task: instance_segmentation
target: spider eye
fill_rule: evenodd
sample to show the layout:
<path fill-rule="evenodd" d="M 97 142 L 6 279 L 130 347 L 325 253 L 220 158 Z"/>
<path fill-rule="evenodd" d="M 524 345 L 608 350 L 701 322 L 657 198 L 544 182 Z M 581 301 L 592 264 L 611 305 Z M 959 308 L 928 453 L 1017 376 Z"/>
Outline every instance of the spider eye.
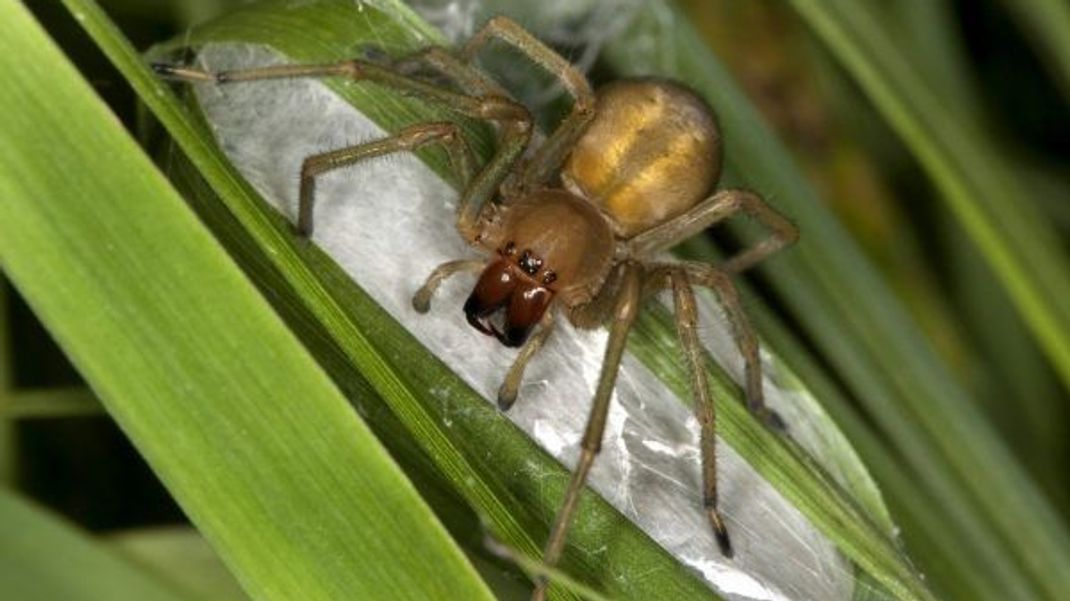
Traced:
<path fill-rule="evenodd" d="M 529 250 L 524 250 L 521 256 L 518 260 L 518 264 L 528 275 L 532 276 L 536 275 L 541 268 L 543 263 L 542 259 L 536 256 Z"/>

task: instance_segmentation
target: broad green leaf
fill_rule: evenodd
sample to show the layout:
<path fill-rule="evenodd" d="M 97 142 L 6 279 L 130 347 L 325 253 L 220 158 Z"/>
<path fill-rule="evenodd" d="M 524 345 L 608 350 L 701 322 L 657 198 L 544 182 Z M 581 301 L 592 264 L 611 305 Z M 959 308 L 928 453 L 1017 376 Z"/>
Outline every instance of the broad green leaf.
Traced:
<path fill-rule="evenodd" d="M 208 537 L 251 596 L 260 599 L 392 598 L 490 598 L 489 591 L 348 403 L 91 90 L 18 2 L 0 4 L 0 108 L 5 116 L 0 135 L 0 259 L 9 276 L 198 528 Z"/>

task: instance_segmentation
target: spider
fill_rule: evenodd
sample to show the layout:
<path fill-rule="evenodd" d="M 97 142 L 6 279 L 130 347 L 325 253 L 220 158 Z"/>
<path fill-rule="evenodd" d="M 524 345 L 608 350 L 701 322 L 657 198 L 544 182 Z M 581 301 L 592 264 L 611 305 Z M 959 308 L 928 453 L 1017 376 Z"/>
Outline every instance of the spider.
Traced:
<path fill-rule="evenodd" d="M 396 60 L 376 54 L 331 64 L 273 66 L 218 72 L 166 64 L 153 65 L 166 78 L 222 84 L 259 80 L 307 77 L 339 77 L 369 81 L 443 106 L 461 116 L 486 120 L 498 125 L 495 155 L 479 168 L 457 124 L 447 121 L 410 125 L 389 137 L 308 157 L 301 166 L 297 233 L 306 237 L 312 233 L 316 178 L 323 173 L 375 156 L 437 144 L 444 146 L 464 185 L 457 210 L 456 229 L 466 242 L 487 254 L 486 259 L 449 261 L 437 266 L 411 300 L 416 311 L 427 312 L 436 289 L 446 279 L 463 272 L 480 274 L 463 308 L 468 324 L 508 346 L 521 348 L 498 391 L 498 405 L 506 411 L 515 403 L 525 368 L 554 329 L 557 313 L 579 328 L 607 327 L 610 334 L 579 457 L 544 550 L 543 562 L 550 567 L 559 561 L 582 488 L 601 445 L 610 403 L 627 336 L 644 301 L 659 290 L 672 290 L 678 333 L 691 376 L 691 386 L 700 427 L 704 507 L 723 555 L 733 555 L 728 532 L 718 508 L 715 445 L 715 406 L 709 390 L 698 336 L 694 285 L 712 289 L 720 300 L 745 363 L 745 396 L 749 409 L 767 425 L 781 431 L 784 422 L 764 405 L 757 340 L 730 278 L 797 239 L 797 229 L 758 195 L 741 189 L 716 190 L 722 163 L 722 141 L 714 113 L 696 93 L 678 82 L 656 78 L 621 79 L 594 91 L 580 71 L 513 21 L 495 16 L 456 52 L 435 45 Z M 534 127 L 531 112 L 473 62 L 491 40 L 511 47 L 555 77 L 572 101 L 571 109 L 552 132 L 530 152 Z M 741 212 L 753 218 L 771 231 L 767 238 L 717 264 L 659 261 L 657 255 L 707 228 Z M 537 577 L 532 599 L 543 599 L 547 581 Z"/>

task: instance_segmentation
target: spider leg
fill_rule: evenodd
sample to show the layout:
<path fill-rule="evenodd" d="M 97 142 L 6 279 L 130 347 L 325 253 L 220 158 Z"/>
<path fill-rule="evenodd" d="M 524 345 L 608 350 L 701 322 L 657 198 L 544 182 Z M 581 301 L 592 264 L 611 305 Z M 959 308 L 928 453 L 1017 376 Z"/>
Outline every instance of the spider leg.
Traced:
<path fill-rule="evenodd" d="M 343 77 L 358 81 L 370 81 L 395 90 L 404 95 L 419 97 L 460 115 L 497 122 L 500 126 L 498 151 L 485 166 L 468 182 L 458 207 L 457 227 L 462 236 L 471 244 L 478 239 L 483 205 L 493 197 L 530 141 L 532 130 L 532 117 L 525 107 L 506 97 L 496 96 L 475 96 L 454 92 L 396 72 L 389 67 L 365 60 L 352 59 L 335 63 L 308 65 L 279 65 L 211 73 L 200 68 L 160 64 L 152 65 L 157 73 L 170 78 L 189 81 L 204 81 L 225 84 L 260 80 L 314 77 Z"/>
<path fill-rule="evenodd" d="M 441 76 L 467 94 L 484 97 L 495 96 L 515 101 L 511 93 L 486 73 L 459 58 L 447 49 L 440 46 L 431 46 L 395 60 L 392 65 L 395 70 L 408 76 Z M 500 189 L 503 201 L 507 203 L 518 197 L 521 192 L 514 177 L 504 177 Z"/>
<path fill-rule="evenodd" d="M 567 533 L 570 526 L 590 469 L 601 448 L 611 398 L 628 334 L 637 316 L 641 298 L 638 270 L 631 264 L 624 264 L 621 284 L 616 293 L 614 306 L 609 325 L 610 332 L 599 379 L 581 446 L 580 456 L 568 486 L 563 503 L 556 516 L 543 556 L 543 563 L 548 566 L 554 566 L 562 555 Z M 536 579 L 532 600 L 537 601 L 544 599 L 547 581 L 541 577 Z"/>
<path fill-rule="evenodd" d="M 482 260 L 455 260 L 438 265 L 428 277 L 424 285 L 417 291 L 412 300 L 413 308 L 420 313 L 427 313 L 430 308 L 430 301 L 439 286 L 443 281 L 456 274 L 464 272 L 479 273 L 487 264 Z"/>
<path fill-rule="evenodd" d="M 489 20 L 461 49 L 461 58 L 470 63 L 490 41 L 496 39 L 514 48 L 555 77 L 573 100 L 572 109 L 557 128 L 535 152 L 531 159 L 524 167 L 517 180 L 518 190 L 529 190 L 546 181 L 554 175 L 594 115 L 596 98 L 586 77 L 570 63 L 529 33 L 516 22 L 506 17 L 498 16 Z"/>
<path fill-rule="evenodd" d="M 297 229 L 299 234 L 306 237 L 311 235 L 313 227 L 313 210 L 316 178 L 326 172 L 356 163 L 361 160 L 400 151 L 410 151 L 434 143 L 440 143 L 444 145 L 455 169 L 460 172 L 462 181 L 466 183 L 471 179 L 474 160 L 470 148 L 460 133 L 457 125 L 449 122 L 437 122 L 409 126 L 390 137 L 339 149 L 307 157 L 301 167 Z"/>
<path fill-rule="evenodd" d="M 733 551 L 725 523 L 718 509 L 716 446 L 716 406 L 710 393 L 701 344 L 697 334 L 697 312 L 694 293 L 686 273 L 677 265 L 658 266 L 649 273 L 644 283 L 644 294 L 655 289 L 671 288 L 673 294 L 677 331 L 689 370 L 696 414 L 700 427 L 700 443 L 704 506 L 722 553 L 727 557 L 732 557 Z"/>
<path fill-rule="evenodd" d="M 477 96 L 498 96 L 514 100 L 513 96 L 503 87 L 485 73 L 459 58 L 441 46 L 431 46 L 393 61 L 393 66 L 400 73 L 413 76 L 419 69 L 424 68 L 446 77 L 466 93 Z"/>
<path fill-rule="evenodd" d="M 682 214 L 664 223 L 637 235 L 627 242 L 628 250 L 632 257 L 644 257 L 669 248 L 715 224 L 742 212 L 752 217 L 771 231 L 771 235 L 753 246 L 738 253 L 720 264 L 720 269 L 729 274 L 742 272 L 778 250 L 795 242 L 798 238 L 798 231 L 794 225 L 756 194 L 745 190 L 731 189 L 721 191 Z"/>
<path fill-rule="evenodd" d="M 513 405 L 517 397 L 519 388 L 528 362 L 538 352 L 553 329 L 554 323 L 552 308 L 548 308 L 543 315 L 537 330 L 525 343 L 521 348 L 498 391 L 497 401 L 500 409 L 505 412 Z"/>
<path fill-rule="evenodd" d="M 684 272 L 689 284 L 710 289 L 716 294 L 728 320 L 732 337 L 736 343 L 744 360 L 744 392 L 748 409 L 765 424 L 774 430 L 785 431 L 787 426 L 779 415 L 767 408 L 764 398 L 758 340 L 753 328 L 743 309 L 738 292 L 728 273 L 719 266 L 698 262 L 683 262 L 678 264 L 661 265 L 657 268 Z"/>

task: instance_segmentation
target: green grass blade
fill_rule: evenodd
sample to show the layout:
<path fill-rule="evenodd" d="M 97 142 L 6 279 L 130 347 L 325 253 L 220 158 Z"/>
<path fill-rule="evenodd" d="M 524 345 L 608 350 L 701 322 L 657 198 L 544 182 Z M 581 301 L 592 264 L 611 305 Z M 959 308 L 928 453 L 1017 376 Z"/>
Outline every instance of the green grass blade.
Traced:
<path fill-rule="evenodd" d="M 104 409 L 97 400 L 92 391 L 80 386 L 75 387 L 39 390 L 19 390 L 0 395 L 0 420 L 13 419 L 59 418 L 102 414 Z"/>
<path fill-rule="evenodd" d="M 0 254 L 6 272 L 194 522 L 211 541 L 251 595 L 260 599 L 395 598 L 491 598 L 485 586 L 349 405 L 201 224 L 19 3 L 0 4 L 0 105 L 5 116 L 0 144 Z"/>
<path fill-rule="evenodd" d="M 0 487 L 0 579 L 4 599 L 8 601 L 51 601 L 59 599 L 70 601 L 191 601 L 193 597 L 188 596 L 122 559 L 107 548 L 84 533 L 4 487 Z"/>
<path fill-rule="evenodd" d="M 852 74 L 925 167 L 940 188 L 951 209 L 1001 279 L 1065 384 L 1070 387 L 1070 309 L 1064 299 L 1070 298 L 1070 266 L 1052 228 L 1037 213 L 1031 201 L 1017 193 L 1014 176 L 1006 169 L 997 146 L 970 124 L 959 118 L 945 101 L 932 94 L 906 58 L 876 22 L 864 5 L 846 5 L 838 0 L 820 2 L 801 0 L 794 3 L 797 9 Z"/>

